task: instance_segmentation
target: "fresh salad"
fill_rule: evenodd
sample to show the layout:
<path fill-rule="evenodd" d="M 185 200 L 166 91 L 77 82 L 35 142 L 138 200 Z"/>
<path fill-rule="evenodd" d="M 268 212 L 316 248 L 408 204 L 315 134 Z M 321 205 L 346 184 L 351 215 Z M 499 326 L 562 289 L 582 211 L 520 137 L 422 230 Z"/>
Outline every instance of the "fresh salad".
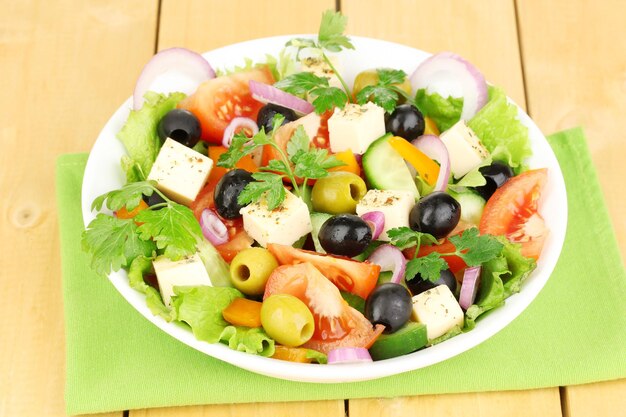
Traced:
<path fill-rule="evenodd" d="M 323 14 L 318 37 L 290 39 L 278 56 L 216 72 L 201 55 L 179 47 L 156 54 L 142 72 L 133 95 L 133 109 L 117 136 L 128 152 L 120 162 L 127 181 L 123 187 L 97 197 L 91 208 L 99 212 L 83 233 L 82 242 L 95 271 L 102 274 L 127 269 L 130 287 L 145 294 L 150 311 L 166 320 L 187 324 L 197 339 L 257 355 L 298 362 L 335 363 L 376 361 L 410 354 L 472 329 L 481 315 L 503 304 L 506 298 L 520 290 L 522 282 L 534 269 L 548 231 L 538 211 L 538 200 L 547 177 L 547 169 L 528 169 L 525 162 L 532 153 L 527 129 L 518 119 L 518 111 L 500 88 L 488 85 L 480 72 L 460 56 L 443 51 L 416 65 L 411 75 L 394 68 L 364 69 L 349 86 L 341 75 L 341 50 L 355 48 L 344 32 L 346 17 L 330 10 Z M 155 78 L 172 70 L 185 75 L 180 91 L 152 92 Z"/>

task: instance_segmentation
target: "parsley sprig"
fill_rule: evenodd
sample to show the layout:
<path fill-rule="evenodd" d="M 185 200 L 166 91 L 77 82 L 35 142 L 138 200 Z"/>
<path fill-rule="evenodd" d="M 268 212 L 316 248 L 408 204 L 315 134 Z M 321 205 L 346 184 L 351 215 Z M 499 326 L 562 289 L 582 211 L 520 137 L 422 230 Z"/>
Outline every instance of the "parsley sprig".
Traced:
<path fill-rule="evenodd" d="M 283 184 L 285 178 L 291 182 L 295 194 L 306 201 L 308 189 L 306 185 L 309 179 L 319 179 L 328 175 L 328 169 L 345 164 L 333 156 L 328 154 L 328 150 L 311 147 L 310 140 L 304 129 L 301 125 L 296 128 L 286 147 L 286 152 L 277 143 L 274 137 L 284 120 L 284 116 L 277 114 L 272 121 L 273 128 L 269 137 L 263 128 L 251 138 L 242 133 L 235 134 L 228 151 L 220 156 L 217 165 L 226 168 L 233 168 L 239 159 L 251 153 L 259 147 L 268 145 L 275 149 L 281 158 L 270 160 L 267 166 L 261 167 L 261 171 L 252 175 L 255 181 L 248 183 L 238 197 L 239 204 L 245 205 L 264 198 L 269 210 L 274 210 L 283 202 L 286 196 L 286 191 Z M 302 185 L 298 185 L 297 177 L 302 179 Z"/>
<path fill-rule="evenodd" d="M 377 69 L 378 79 L 377 84 L 364 87 L 355 97 L 358 104 L 365 104 L 366 102 L 371 101 L 383 108 L 386 112 L 391 113 L 396 107 L 399 96 L 403 96 L 409 103 L 413 103 L 412 97 L 397 86 L 403 83 L 407 75 L 403 70 L 389 69 Z"/>
<path fill-rule="evenodd" d="M 339 52 L 343 49 L 355 49 L 348 37 L 343 34 L 347 23 L 347 17 L 331 9 L 323 13 L 318 33 L 317 40 L 302 38 L 296 38 L 289 41 L 285 46 L 292 46 L 297 48 L 297 58 L 301 50 L 306 48 L 319 55 L 337 76 L 342 85 L 343 89 L 329 86 L 327 78 L 308 73 L 301 73 L 293 74 L 276 83 L 275 87 L 301 97 L 308 93 L 314 98 L 313 103 L 316 113 L 320 114 L 335 107 L 343 108 L 349 101 L 350 93 L 350 88 L 335 67 L 325 51 Z"/>
<path fill-rule="evenodd" d="M 449 268 L 443 257 L 449 256 L 458 256 L 469 266 L 477 266 L 496 258 L 502 252 L 503 244 L 491 235 L 480 235 L 477 228 L 466 229 L 459 235 L 453 236 L 448 239 L 455 247 L 454 252 L 444 253 L 434 252 L 422 257 L 416 257 L 422 243 L 437 243 L 436 239 L 431 235 L 415 231 L 407 227 L 389 229 L 388 234 L 393 245 L 403 249 L 415 246 L 414 258 L 407 262 L 405 280 L 411 280 L 418 274 L 425 280 L 433 282 L 438 280 L 442 271 Z"/>
<path fill-rule="evenodd" d="M 138 256 L 153 257 L 158 251 L 174 261 L 195 252 L 198 241 L 202 239 L 202 232 L 198 223 L 190 209 L 171 200 L 156 188 L 156 181 L 141 181 L 127 184 L 120 189 L 108 192 L 96 198 L 92 205 L 92 210 L 100 210 L 104 206 L 113 211 L 117 211 L 124 207 L 129 211 L 138 206 L 143 196 L 150 196 L 155 192 L 161 196 L 164 201 L 139 212 L 137 216 L 131 219 L 123 219 L 100 212 L 82 234 L 82 248 L 91 255 L 91 266 L 97 273 L 108 274 L 111 270 L 116 271 L 122 267 L 127 266 Z"/>

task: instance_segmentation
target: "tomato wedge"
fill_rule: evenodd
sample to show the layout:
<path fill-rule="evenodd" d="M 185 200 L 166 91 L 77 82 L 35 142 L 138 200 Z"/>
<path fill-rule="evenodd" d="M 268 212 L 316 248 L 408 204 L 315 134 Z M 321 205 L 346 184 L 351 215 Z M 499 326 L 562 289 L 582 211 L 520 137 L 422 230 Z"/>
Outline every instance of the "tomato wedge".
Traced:
<path fill-rule="evenodd" d="M 342 257 L 320 254 L 316 252 L 299 249 L 284 245 L 270 243 L 267 248 L 277 259 L 281 265 L 290 264 L 295 264 L 303 262 L 309 262 L 315 266 L 322 274 L 336 285 L 340 289 L 357 295 L 364 299 L 366 299 L 376 285 L 380 271 L 380 266 L 366 262 L 359 262 L 346 257 Z"/>
<path fill-rule="evenodd" d="M 259 111 L 263 104 L 253 98 L 250 92 L 248 82 L 252 80 L 271 85 L 275 82 L 272 75 L 267 67 L 263 67 L 234 73 L 209 80 L 201 84 L 194 94 L 179 102 L 178 107 L 191 111 L 199 119 L 202 131 L 201 138 L 211 143 L 222 144 L 224 130 L 234 117 L 248 117 L 255 120 Z"/>
<path fill-rule="evenodd" d="M 548 233 L 544 220 L 538 212 L 538 201 L 542 190 L 547 180 L 547 169 L 530 170 L 510 179 L 494 193 L 485 206 L 479 226 L 481 234 L 503 235 L 511 241 L 522 245 L 521 252 L 526 257 L 538 258 Z"/>
<path fill-rule="evenodd" d="M 280 266 L 273 271 L 266 284 L 264 299 L 275 294 L 290 294 L 302 300 L 313 313 L 315 324 L 315 331 L 311 340 L 302 346 L 325 353 L 337 347 L 369 347 L 384 330 L 384 326 L 378 325 L 374 328 L 370 322 L 360 313 L 348 305 L 343 299 L 337 287 L 332 284 L 313 264 L 305 262 L 294 265 L 286 265 Z"/>

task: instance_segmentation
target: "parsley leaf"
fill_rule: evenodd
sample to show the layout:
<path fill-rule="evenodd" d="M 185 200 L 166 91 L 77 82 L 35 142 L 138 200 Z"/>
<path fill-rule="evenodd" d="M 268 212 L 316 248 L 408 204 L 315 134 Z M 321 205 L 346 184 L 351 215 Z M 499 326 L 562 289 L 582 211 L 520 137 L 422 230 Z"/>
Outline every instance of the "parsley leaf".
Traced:
<path fill-rule="evenodd" d="M 323 13 L 318 34 L 318 43 L 323 48 L 333 52 L 339 52 L 342 48 L 355 49 L 349 38 L 343 35 L 347 22 L 346 16 L 332 10 L 328 10 Z"/>
<path fill-rule="evenodd" d="M 238 197 L 238 204 L 245 205 L 257 201 L 264 197 L 266 201 L 269 210 L 273 210 L 279 206 L 284 200 L 286 195 L 286 191 L 283 184 L 283 176 L 267 172 L 259 172 L 252 175 L 256 181 L 247 184 Z"/>
<path fill-rule="evenodd" d="M 128 183 L 120 189 L 108 192 L 97 197 L 93 202 L 91 208 L 91 209 L 100 211 L 106 200 L 106 207 L 113 211 L 117 211 L 124 207 L 128 210 L 132 210 L 137 207 L 142 199 L 143 195 L 147 196 L 151 196 L 155 189 L 156 185 L 156 181 L 142 181 L 140 182 Z"/>
<path fill-rule="evenodd" d="M 342 161 L 338 160 L 335 156 L 328 156 L 328 151 L 325 149 L 313 149 L 308 152 L 298 154 L 296 159 L 292 160 L 295 164 L 294 174 L 298 177 L 303 178 L 317 179 L 328 176 L 328 169 L 333 167 L 345 165 Z"/>
<path fill-rule="evenodd" d="M 379 85 L 384 86 L 390 86 L 394 84 L 401 84 L 406 80 L 407 74 L 403 70 L 391 69 L 384 68 L 382 69 L 377 69 L 377 73 L 379 77 Z"/>
<path fill-rule="evenodd" d="M 142 210 L 135 218 L 136 221 L 142 223 L 137 230 L 141 239 L 147 240 L 150 239 L 154 240 L 158 249 L 164 249 L 164 255 L 172 260 L 178 260 L 185 256 L 196 252 L 196 247 L 197 241 L 203 238 L 201 229 L 191 210 L 187 207 L 170 201 L 168 205 L 158 210 Z"/>
<path fill-rule="evenodd" d="M 502 252 L 503 244 L 491 235 L 479 235 L 478 229 L 474 227 L 466 230 L 460 235 L 450 237 L 449 240 L 456 248 L 457 255 L 463 259 L 468 266 L 478 266 L 497 257 Z"/>
<path fill-rule="evenodd" d="M 123 266 L 128 266 L 138 256 L 150 257 L 156 248 L 154 242 L 147 240 L 142 240 L 137 233 L 137 226 L 132 219 L 121 219 L 100 213 L 88 226 L 82 235 L 82 246 L 85 251 L 91 254 L 91 268 L 98 274 L 106 275 L 111 271 L 117 271 Z"/>
<path fill-rule="evenodd" d="M 287 144 L 287 154 L 290 160 L 294 161 L 297 156 L 301 153 L 309 151 L 310 145 L 310 140 L 304 129 L 303 125 L 299 125 L 296 129 L 291 138 Z"/>
<path fill-rule="evenodd" d="M 321 114 L 327 111 L 331 110 L 335 107 L 344 108 L 349 101 L 349 98 L 345 91 L 337 87 L 332 87 L 322 88 L 318 87 L 310 91 L 309 94 L 314 98 L 312 104 L 314 106 L 316 114 Z"/>
<path fill-rule="evenodd" d="M 249 154 L 257 147 L 256 144 L 251 145 L 247 143 L 252 140 L 242 132 L 235 134 L 227 151 L 220 155 L 217 164 L 218 167 L 229 168 L 233 168 L 240 159 Z"/>
<path fill-rule="evenodd" d="M 357 93 L 356 98 L 357 103 L 362 104 L 371 101 L 383 108 L 386 112 L 391 113 L 396 107 L 399 96 L 399 90 L 396 85 L 403 83 L 406 78 L 406 74 L 403 70 L 389 69 L 377 69 L 378 79 L 377 84 L 367 86 Z"/>
<path fill-rule="evenodd" d="M 312 90 L 316 88 L 326 88 L 330 86 L 327 78 L 318 76 L 310 72 L 300 72 L 291 75 L 274 84 L 275 87 L 296 96 L 303 98 Z"/>
<path fill-rule="evenodd" d="M 413 259 L 407 262 L 405 273 L 405 279 L 408 281 L 414 279 L 418 273 L 423 280 L 435 282 L 439 279 L 442 270 L 448 269 L 448 266 L 445 260 L 436 252 L 432 252 L 425 256 Z"/>
<path fill-rule="evenodd" d="M 286 165 L 284 161 L 275 159 L 271 160 L 270 160 L 267 166 L 260 169 L 276 172 L 282 174 L 287 174 L 289 169 Z"/>
<path fill-rule="evenodd" d="M 429 234 L 416 231 L 413 230 L 408 227 L 399 227 L 388 230 L 387 234 L 393 245 L 403 249 L 414 246 L 424 244 L 433 244 L 438 242 L 436 238 Z"/>

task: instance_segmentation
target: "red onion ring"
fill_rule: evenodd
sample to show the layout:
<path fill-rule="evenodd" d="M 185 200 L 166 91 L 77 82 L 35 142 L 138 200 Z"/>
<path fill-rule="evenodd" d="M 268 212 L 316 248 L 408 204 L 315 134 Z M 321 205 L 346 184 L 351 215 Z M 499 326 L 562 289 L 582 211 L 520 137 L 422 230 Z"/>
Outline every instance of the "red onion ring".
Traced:
<path fill-rule="evenodd" d="M 372 362 L 372 359 L 367 349 L 360 347 L 361 348 L 349 347 L 339 347 L 332 350 L 328 352 L 328 364 L 355 363 Z"/>
<path fill-rule="evenodd" d="M 222 145 L 227 148 L 229 148 L 232 142 L 232 140 L 238 128 L 249 128 L 253 136 L 259 132 L 257 124 L 253 119 L 245 117 L 234 117 L 224 131 L 222 142 Z"/>
<path fill-rule="evenodd" d="M 447 148 L 437 135 L 422 135 L 410 143 L 420 150 L 430 158 L 436 161 L 440 164 L 440 168 L 439 175 L 436 182 L 434 190 L 437 191 L 445 191 L 449 182 L 450 172 L 450 160 Z"/>
<path fill-rule="evenodd" d="M 412 88 L 416 92 L 420 89 L 427 89 L 428 92 L 432 93 L 458 83 L 462 89 L 463 105 L 461 119 L 469 120 L 488 102 L 488 91 L 486 82 L 483 75 L 470 63 L 458 55 L 448 52 L 442 52 L 429 57 L 418 66 L 410 78 Z M 442 97 L 448 96 L 449 92 L 441 92 Z"/>
<path fill-rule="evenodd" d="M 209 79 L 215 78 L 215 73 L 210 64 L 200 54 L 184 48 L 171 48 L 162 51 L 153 56 L 144 67 L 136 83 L 133 95 L 133 109 L 138 110 L 142 107 L 144 100 L 144 95 L 150 88 L 155 79 L 166 72 L 174 70 L 184 72 L 187 77 L 193 81 L 195 86 L 189 91 L 182 91 L 187 94 L 193 93 L 199 84 Z M 182 90 L 176 89 L 177 92 Z"/>
<path fill-rule="evenodd" d="M 252 80 L 249 80 L 249 87 L 253 98 L 265 104 L 270 103 L 294 110 L 299 116 L 302 116 L 313 112 L 314 108 L 312 104 L 307 101 L 279 89 L 275 87 Z"/>
<path fill-rule="evenodd" d="M 220 218 L 211 210 L 207 208 L 202 211 L 200 220 L 200 224 L 204 237 L 214 245 L 220 245 L 229 241 L 229 236 L 227 228 Z"/>
<path fill-rule="evenodd" d="M 467 310 L 474 302 L 478 289 L 480 281 L 481 266 L 474 267 L 468 268 L 464 271 L 463 279 L 460 291 L 459 303 L 463 310 Z"/>
<path fill-rule="evenodd" d="M 391 282 L 398 284 L 400 284 L 404 276 L 407 262 L 403 254 L 398 248 L 388 244 L 383 244 L 374 250 L 367 260 L 381 267 L 381 271 L 393 271 Z"/>
<path fill-rule="evenodd" d="M 371 212 L 364 213 L 361 217 L 370 227 L 372 230 L 372 240 L 376 240 L 380 235 L 384 229 L 385 223 L 385 217 L 383 212 L 379 211 L 373 211 Z"/>

